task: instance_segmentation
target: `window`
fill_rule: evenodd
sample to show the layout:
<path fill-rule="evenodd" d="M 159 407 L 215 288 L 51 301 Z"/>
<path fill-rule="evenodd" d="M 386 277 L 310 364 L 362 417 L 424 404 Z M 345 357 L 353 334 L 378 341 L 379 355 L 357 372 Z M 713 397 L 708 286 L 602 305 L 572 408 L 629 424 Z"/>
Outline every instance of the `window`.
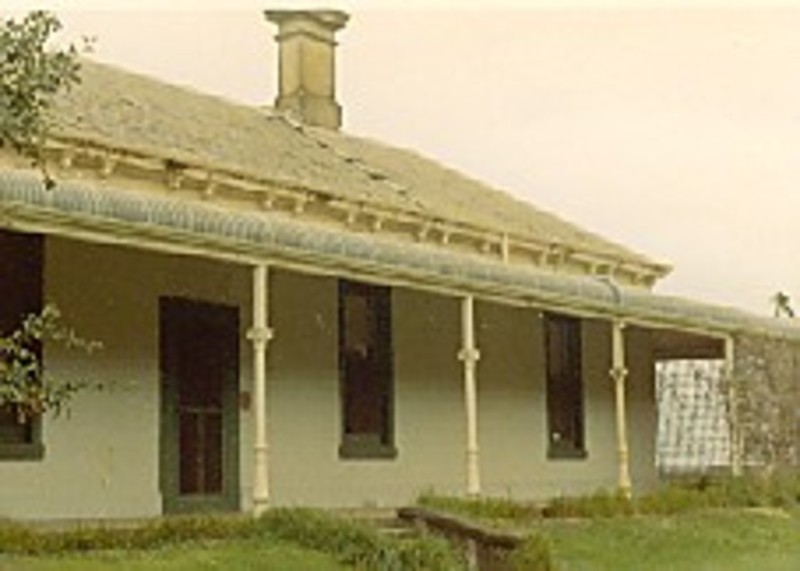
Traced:
<path fill-rule="evenodd" d="M 545 319 L 546 380 L 548 431 L 549 436 L 548 457 L 553 458 L 582 458 L 586 456 L 584 434 L 583 387 L 581 355 L 582 344 L 580 320 L 562 315 L 548 314 Z"/>
<path fill-rule="evenodd" d="M 16 329 L 24 317 L 31 313 L 36 313 L 42 310 L 42 276 L 43 240 L 41 236 L 15 233 L 0 230 L 0 335 L 7 335 Z M 14 407 L 7 405 L 0 405 L 0 459 L 33 459 L 42 457 L 43 449 L 40 439 L 40 422 L 37 418 L 21 421 Z"/>
<path fill-rule="evenodd" d="M 339 364 L 342 407 L 342 439 L 339 452 L 342 458 L 392 458 L 397 454 L 393 444 L 393 375 L 391 341 L 391 309 L 390 292 L 388 288 L 346 281 L 341 281 L 339 287 Z"/>

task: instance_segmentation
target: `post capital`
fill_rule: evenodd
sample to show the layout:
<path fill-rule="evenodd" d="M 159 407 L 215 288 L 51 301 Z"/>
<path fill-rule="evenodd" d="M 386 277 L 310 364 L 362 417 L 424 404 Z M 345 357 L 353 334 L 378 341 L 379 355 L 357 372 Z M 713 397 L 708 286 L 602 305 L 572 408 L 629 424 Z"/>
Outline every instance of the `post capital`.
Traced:
<path fill-rule="evenodd" d="M 625 381 L 629 373 L 628 369 L 624 367 L 614 367 L 610 369 L 609 373 L 613 381 L 620 383 Z"/>

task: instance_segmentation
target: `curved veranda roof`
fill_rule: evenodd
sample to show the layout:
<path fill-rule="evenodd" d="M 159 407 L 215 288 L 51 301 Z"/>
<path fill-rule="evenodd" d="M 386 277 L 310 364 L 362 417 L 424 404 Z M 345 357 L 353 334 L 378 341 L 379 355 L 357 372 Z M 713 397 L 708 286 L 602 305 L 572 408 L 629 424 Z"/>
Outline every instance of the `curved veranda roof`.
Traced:
<path fill-rule="evenodd" d="M 651 326 L 694 330 L 714 334 L 761 333 L 800 341 L 800 328 L 790 322 L 754 316 L 743 311 L 652 293 L 642 288 L 622 287 L 605 278 L 554 273 L 466 253 L 453 252 L 424 243 L 400 241 L 378 234 L 347 232 L 273 212 L 232 211 L 200 200 L 191 201 L 159 195 L 148 195 L 86 181 L 63 181 L 53 190 L 45 190 L 40 172 L 3 169 L 0 173 L 0 226 L 62 234 L 96 242 L 131 243 L 141 247 L 215 257 L 243 263 L 271 263 L 315 273 L 356 276 L 362 279 L 432 289 L 459 295 L 466 294 L 587 315 L 616 317 Z"/>

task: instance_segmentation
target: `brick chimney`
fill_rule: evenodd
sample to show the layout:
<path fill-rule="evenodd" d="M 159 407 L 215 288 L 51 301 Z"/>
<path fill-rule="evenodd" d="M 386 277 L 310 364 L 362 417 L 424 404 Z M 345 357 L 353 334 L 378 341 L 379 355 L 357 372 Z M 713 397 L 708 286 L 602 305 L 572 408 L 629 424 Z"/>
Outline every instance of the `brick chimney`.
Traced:
<path fill-rule="evenodd" d="M 337 130 L 341 125 L 341 108 L 335 98 L 335 33 L 347 23 L 349 17 L 345 12 L 334 10 L 270 10 L 265 12 L 266 19 L 278 26 L 277 40 L 279 48 L 279 89 L 275 104 L 276 109 L 289 111 L 303 123 Z"/>

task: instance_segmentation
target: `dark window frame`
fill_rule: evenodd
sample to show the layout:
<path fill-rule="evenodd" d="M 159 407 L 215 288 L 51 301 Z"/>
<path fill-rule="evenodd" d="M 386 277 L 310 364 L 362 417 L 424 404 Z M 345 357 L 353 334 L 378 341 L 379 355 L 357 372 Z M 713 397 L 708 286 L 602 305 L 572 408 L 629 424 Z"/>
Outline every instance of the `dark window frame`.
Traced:
<path fill-rule="evenodd" d="M 40 312 L 43 306 L 43 273 L 45 241 L 43 235 L 31 234 L 23 234 L 0 229 L 0 241 L 8 242 L 0 250 L 10 247 L 7 244 L 17 242 L 17 247 L 24 249 L 24 254 L 21 258 L 20 268 L 14 268 L 12 271 L 21 273 L 25 278 L 12 285 L 32 294 L 36 298 L 25 300 L 25 307 L 19 308 L 21 315 L 8 315 L 0 316 L 0 334 L 7 335 L 19 326 L 20 320 L 29 314 Z M 40 415 L 25 420 L 26 441 L 0 441 L 0 461 L 29 460 L 41 460 L 44 456 L 45 449 L 42 439 L 42 419 Z M 13 405 L 4 405 L 4 415 L 6 422 L 15 422 L 14 417 Z"/>
<path fill-rule="evenodd" d="M 42 439 L 42 420 L 40 416 L 26 420 L 27 429 L 29 433 L 28 442 L 4 442 L 0 441 L 0 461 L 13 460 L 41 460 L 44 456 L 45 449 Z M 11 406 L 5 405 L 6 411 Z M 10 414 L 15 414 L 15 411 L 9 411 Z"/>
<path fill-rule="evenodd" d="M 545 381 L 546 391 L 548 459 L 585 459 L 589 455 L 586 448 L 585 387 L 583 365 L 583 328 L 581 319 L 561 314 L 547 313 L 544 318 Z"/>
<path fill-rule="evenodd" d="M 341 417 L 339 455 L 340 459 L 393 459 L 397 457 L 397 450 L 395 445 L 394 414 L 395 401 L 392 333 L 391 288 L 340 279 L 338 289 L 338 361 Z M 374 328 L 371 339 L 371 347 L 374 351 L 374 359 L 364 364 L 370 368 L 371 383 L 378 383 L 381 391 L 379 396 L 381 409 L 379 413 L 382 427 L 376 432 L 353 432 L 348 427 L 353 423 L 347 412 L 351 409 L 348 399 L 356 381 L 348 376 L 349 362 L 346 335 L 347 328 L 346 305 L 348 296 L 359 296 L 365 299 L 374 320 Z"/>

